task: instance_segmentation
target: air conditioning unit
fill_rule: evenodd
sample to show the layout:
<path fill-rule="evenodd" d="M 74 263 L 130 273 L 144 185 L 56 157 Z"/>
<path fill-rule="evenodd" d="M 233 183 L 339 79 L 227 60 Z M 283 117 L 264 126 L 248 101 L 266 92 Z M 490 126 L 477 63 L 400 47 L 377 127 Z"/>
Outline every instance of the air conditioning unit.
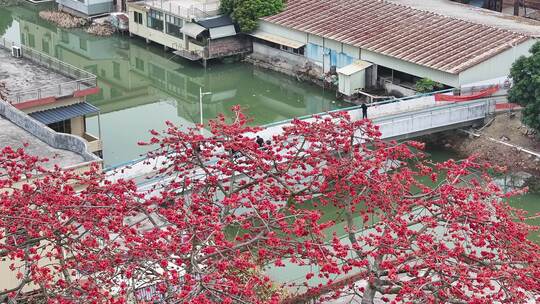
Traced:
<path fill-rule="evenodd" d="M 12 46 L 12 57 L 19 58 L 23 57 L 22 56 L 22 52 L 21 47 L 17 46 Z"/>

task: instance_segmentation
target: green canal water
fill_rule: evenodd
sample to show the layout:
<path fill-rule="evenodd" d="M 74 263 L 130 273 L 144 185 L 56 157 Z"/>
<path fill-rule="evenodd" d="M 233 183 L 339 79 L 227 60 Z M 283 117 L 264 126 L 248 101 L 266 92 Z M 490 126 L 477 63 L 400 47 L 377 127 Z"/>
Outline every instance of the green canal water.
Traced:
<path fill-rule="evenodd" d="M 140 39 L 123 36 L 104 38 L 89 35 L 80 30 L 64 30 L 40 19 L 37 13 L 41 7 L 21 5 L 0 9 L 0 36 L 36 49 L 97 75 L 100 93 L 89 98 L 89 102 L 100 108 L 101 113 L 99 117 L 101 128 L 98 127 L 98 116 L 87 118 L 87 131 L 97 135 L 100 129 L 104 145 L 104 161 L 107 166 L 118 164 L 138 157 L 146 151 L 137 145 L 138 141 L 147 139 L 149 129 L 163 130 L 166 119 L 184 127 L 200 122 L 199 89 L 212 94 L 204 96 L 202 115 L 205 122 L 215 117 L 219 113 L 229 113 L 233 105 L 240 104 L 253 119 L 253 124 L 259 125 L 348 106 L 335 101 L 333 93 L 279 74 L 254 68 L 250 65 L 241 63 L 213 63 L 205 70 L 200 65 L 176 58 L 156 45 L 148 45 Z M 540 194 L 528 194 L 512 199 L 512 204 L 533 213 L 540 212 Z M 447 151 L 429 151 L 433 160 L 443 161 L 457 156 Z M 343 226 L 338 224 L 327 231 L 330 236 L 334 230 L 339 235 L 343 234 Z M 325 215 L 331 217 L 337 212 L 328 206 Z M 540 226 L 540 218 L 529 222 Z M 540 241 L 536 234 L 532 239 Z"/>
<path fill-rule="evenodd" d="M 99 120 L 104 147 L 104 159 L 106 166 L 122 163 L 138 157 L 146 151 L 135 143 L 149 138 L 148 131 L 152 129 L 160 130 L 165 128 L 164 122 L 168 120 L 182 126 L 190 126 L 200 122 L 199 90 L 212 93 L 203 97 L 202 115 L 205 122 L 221 113 L 229 114 L 232 106 L 239 104 L 253 119 L 252 125 L 260 125 L 338 108 L 350 105 L 334 101 L 334 93 L 326 91 L 321 88 L 272 72 L 255 69 L 252 65 L 241 63 L 229 63 L 213 62 L 206 70 L 199 64 L 178 58 L 158 45 L 148 45 L 142 39 L 125 36 L 116 36 L 104 38 L 92 36 L 81 30 L 64 30 L 40 19 L 36 9 L 19 6 L 0 9 L 0 34 L 11 40 L 33 48 L 97 75 L 100 94 L 88 97 L 89 102 L 101 109 Z M 98 116 L 87 118 L 87 132 L 98 135 Z"/>

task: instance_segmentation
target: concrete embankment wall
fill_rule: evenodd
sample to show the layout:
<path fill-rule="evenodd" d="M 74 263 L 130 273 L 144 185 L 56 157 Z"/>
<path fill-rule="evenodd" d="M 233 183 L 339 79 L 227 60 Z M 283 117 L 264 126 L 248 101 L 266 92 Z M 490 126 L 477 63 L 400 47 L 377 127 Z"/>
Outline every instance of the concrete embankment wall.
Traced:
<path fill-rule="evenodd" d="M 297 77 L 308 80 L 317 81 L 322 74 L 322 68 L 312 63 L 304 56 L 285 52 L 279 50 L 257 42 L 253 42 L 253 53 L 245 60 L 252 63 L 256 66 L 275 71 L 291 76 Z"/>
<path fill-rule="evenodd" d="M 47 144 L 54 148 L 71 151 L 80 155 L 81 155 L 86 162 L 101 161 L 101 159 L 88 151 L 87 143 L 81 138 L 70 134 L 58 133 L 54 131 L 7 103 L 0 101 L 0 115 L 6 118 L 16 125 L 25 130 Z"/>

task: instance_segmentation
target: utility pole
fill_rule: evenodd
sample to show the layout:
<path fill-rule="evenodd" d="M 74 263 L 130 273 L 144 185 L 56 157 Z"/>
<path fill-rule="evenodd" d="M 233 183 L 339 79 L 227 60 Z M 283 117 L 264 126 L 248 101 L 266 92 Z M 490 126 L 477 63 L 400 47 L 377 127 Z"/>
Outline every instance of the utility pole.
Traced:
<path fill-rule="evenodd" d="M 206 95 L 213 94 L 210 92 L 202 92 L 202 87 L 200 87 L 199 101 L 200 109 L 200 124 L 203 125 L 203 96 Z"/>

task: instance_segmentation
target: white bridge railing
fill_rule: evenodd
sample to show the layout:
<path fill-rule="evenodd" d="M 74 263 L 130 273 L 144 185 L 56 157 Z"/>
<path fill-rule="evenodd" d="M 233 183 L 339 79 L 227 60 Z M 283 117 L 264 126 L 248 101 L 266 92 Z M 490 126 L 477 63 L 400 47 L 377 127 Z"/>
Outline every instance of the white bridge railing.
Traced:
<path fill-rule="evenodd" d="M 450 128 L 463 126 L 466 123 L 470 123 L 484 118 L 495 109 L 495 99 L 491 98 L 487 98 L 468 102 L 458 103 L 446 105 L 433 105 L 427 108 L 413 110 L 403 113 L 385 115 L 373 119 L 373 122 L 380 127 L 383 139 L 389 139 L 402 137 L 406 137 L 420 133 L 427 134 L 433 132 L 440 131 L 443 127 Z M 148 158 L 144 156 L 143 157 L 127 162 L 106 168 L 105 171 L 108 172 L 111 179 L 124 178 L 137 178 L 151 175 L 155 170 L 155 164 L 163 162 L 157 160 L 147 163 Z M 273 135 L 283 132 L 283 128 L 288 125 L 291 121 L 286 121 L 276 124 L 267 125 L 265 129 L 256 133 L 264 139 L 271 139 Z M 347 110 L 353 119 L 360 119 L 361 115 L 361 111 L 355 107 Z M 139 186 L 150 184 L 156 182 L 154 179 L 149 181 L 143 181 Z M 248 136 L 255 136 L 255 133 Z M 411 101 L 401 101 L 406 103 Z M 304 119 L 313 119 L 305 117 Z"/>
<path fill-rule="evenodd" d="M 380 127 L 383 139 L 388 138 L 394 138 L 450 126 L 482 119 L 488 114 L 494 110 L 495 104 L 492 99 L 483 99 L 469 102 L 458 103 L 421 110 L 414 111 L 410 113 L 392 115 L 374 119 L 373 122 Z"/>

